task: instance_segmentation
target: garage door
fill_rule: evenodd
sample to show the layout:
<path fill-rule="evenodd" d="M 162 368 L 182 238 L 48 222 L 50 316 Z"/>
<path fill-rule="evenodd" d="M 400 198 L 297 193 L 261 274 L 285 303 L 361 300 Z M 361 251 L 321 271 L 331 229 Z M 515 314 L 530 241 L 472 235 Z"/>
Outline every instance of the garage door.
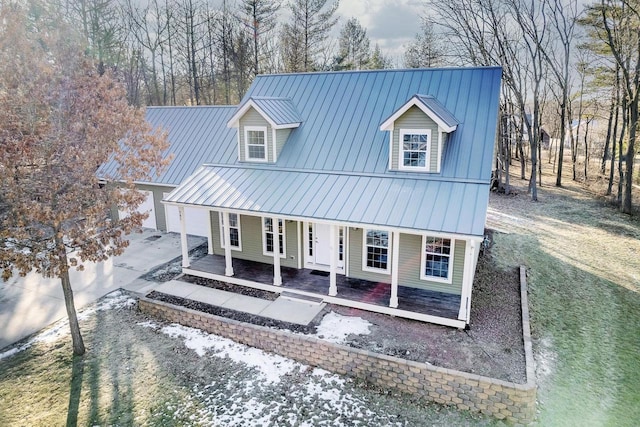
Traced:
<path fill-rule="evenodd" d="M 149 212 L 148 218 L 143 221 L 142 227 L 145 228 L 157 229 L 156 222 L 155 209 L 153 193 L 149 191 L 139 191 L 145 195 L 145 199 L 143 203 L 138 207 L 137 212 Z M 123 211 L 119 211 L 119 218 L 121 219 L 127 215 L 127 213 Z"/>
<path fill-rule="evenodd" d="M 204 209 L 192 208 L 185 207 L 186 230 L 187 234 L 199 236 L 208 237 L 209 231 L 209 226 L 208 222 L 209 218 L 209 211 Z M 178 207 L 175 206 L 165 205 L 165 212 L 167 223 L 167 231 L 180 233 L 180 224 Z M 164 196 L 165 197 L 170 193 L 165 193 Z"/>

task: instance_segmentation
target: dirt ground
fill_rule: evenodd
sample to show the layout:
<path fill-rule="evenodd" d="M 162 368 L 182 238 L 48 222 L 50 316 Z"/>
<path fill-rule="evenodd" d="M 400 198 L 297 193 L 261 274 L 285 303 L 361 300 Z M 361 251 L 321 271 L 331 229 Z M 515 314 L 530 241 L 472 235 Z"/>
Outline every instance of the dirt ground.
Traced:
<path fill-rule="evenodd" d="M 519 276 L 517 270 L 503 271 L 496 268 L 491 256 L 491 245 L 480 256 L 474 285 L 471 324 L 470 330 L 462 330 L 329 304 L 307 327 L 278 321 L 153 292 L 149 297 L 217 315 L 255 324 L 305 333 L 313 333 L 324 315 L 332 311 L 342 315 L 360 317 L 371 323 L 369 335 L 351 335 L 346 344 L 353 347 L 424 363 L 519 383 L 526 382 L 520 301 Z M 181 276 L 180 280 L 265 299 L 274 300 L 278 294 L 190 276 Z"/>

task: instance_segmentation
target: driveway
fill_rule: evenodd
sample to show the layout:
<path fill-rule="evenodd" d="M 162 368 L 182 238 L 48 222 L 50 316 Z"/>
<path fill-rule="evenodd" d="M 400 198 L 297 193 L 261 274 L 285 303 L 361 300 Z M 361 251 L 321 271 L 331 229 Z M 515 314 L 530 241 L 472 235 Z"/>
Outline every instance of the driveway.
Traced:
<path fill-rule="evenodd" d="M 124 254 L 101 263 L 87 263 L 83 272 L 71 270 L 70 276 L 77 310 L 114 290 L 120 288 L 143 293 L 150 291 L 157 283 L 147 281 L 139 277 L 156 267 L 181 256 L 180 239 L 179 234 L 146 230 L 141 233 L 134 233 L 129 236 L 130 244 Z M 7 282 L 0 281 L 0 349 L 25 337 L 66 316 L 66 312 L 61 285 L 59 279 L 45 279 L 35 273 L 31 273 L 24 277 L 15 276 Z M 201 237 L 189 236 L 188 240 L 190 249 L 203 243 L 207 240 Z"/>

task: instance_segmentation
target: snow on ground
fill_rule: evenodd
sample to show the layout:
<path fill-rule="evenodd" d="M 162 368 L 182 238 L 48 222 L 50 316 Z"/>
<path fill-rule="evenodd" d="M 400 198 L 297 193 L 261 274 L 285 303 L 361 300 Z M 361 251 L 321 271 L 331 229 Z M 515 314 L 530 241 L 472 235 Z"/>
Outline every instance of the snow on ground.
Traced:
<path fill-rule="evenodd" d="M 39 342 L 52 343 L 60 338 L 70 334 L 68 318 L 65 317 L 54 323 L 49 327 L 44 329 L 21 344 L 12 348 L 0 354 L 0 360 L 11 356 L 27 349 L 34 344 Z M 115 290 L 102 298 L 97 302 L 82 309 L 77 312 L 77 317 L 79 322 L 85 319 L 99 311 L 110 310 L 120 308 L 131 307 L 136 304 L 136 300 L 130 297 L 125 293 L 120 290 Z"/>
<path fill-rule="evenodd" d="M 346 343 L 346 338 L 351 334 L 362 335 L 369 335 L 371 323 L 359 317 L 344 316 L 330 311 L 322 320 L 317 329 L 315 336 L 320 339 L 338 344 Z"/>
<path fill-rule="evenodd" d="M 279 382 L 281 377 L 291 372 L 294 368 L 298 364 L 290 359 L 268 353 L 258 349 L 239 344 L 229 339 L 207 333 L 201 330 L 176 324 L 172 324 L 161 328 L 162 332 L 172 337 L 177 337 L 184 338 L 185 346 L 193 350 L 201 357 L 205 355 L 208 351 L 214 354 L 218 357 L 227 357 L 232 360 L 256 368 L 261 375 L 261 380 L 267 383 L 275 383 Z"/>
<path fill-rule="evenodd" d="M 351 381 L 325 370 L 311 367 L 280 356 L 268 353 L 201 330 L 176 324 L 161 327 L 160 331 L 175 339 L 182 339 L 185 345 L 201 357 L 234 361 L 249 368 L 225 380 L 218 379 L 208 384 L 194 384 L 190 392 L 177 404 L 167 409 L 177 422 L 186 418 L 190 421 L 198 420 L 198 425 L 225 426 L 268 425 L 330 426 L 347 424 L 357 426 L 370 425 L 375 416 L 366 400 L 353 394 Z M 321 334 L 339 343 L 350 333 L 368 333 L 370 324 L 359 318 L 352 318 L 330 313 L 324 322 Z M 157 325 L 152 322 L 140 322 L 139 326 L 158 329 Z M 396 425 L 386 419 L 384 425 Z M 297 386 L 291 387 L 292 381 Z M 288 381 L 280 381 L 286 377 Z"/>

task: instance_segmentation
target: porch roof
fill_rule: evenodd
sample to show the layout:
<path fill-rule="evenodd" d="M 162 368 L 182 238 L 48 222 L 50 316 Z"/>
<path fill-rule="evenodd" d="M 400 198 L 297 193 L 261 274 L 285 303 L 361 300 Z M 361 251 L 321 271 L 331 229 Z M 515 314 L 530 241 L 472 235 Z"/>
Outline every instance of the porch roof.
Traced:
<path fill-rule="evenodd" d="M 391 177 L 379 174 L 361 174 L 296 170 L 284 170 L 223 165 L 203 165 L 162 201 L 171 204 L 217 208 L 257 214 L 331 221 L 370 226 L 390 227 L 416 230 L 479 236 L 484 234 L 485 216 L 489 195 L 489 185 L 481 182 L 414 178 L 405 176 Z"/>

